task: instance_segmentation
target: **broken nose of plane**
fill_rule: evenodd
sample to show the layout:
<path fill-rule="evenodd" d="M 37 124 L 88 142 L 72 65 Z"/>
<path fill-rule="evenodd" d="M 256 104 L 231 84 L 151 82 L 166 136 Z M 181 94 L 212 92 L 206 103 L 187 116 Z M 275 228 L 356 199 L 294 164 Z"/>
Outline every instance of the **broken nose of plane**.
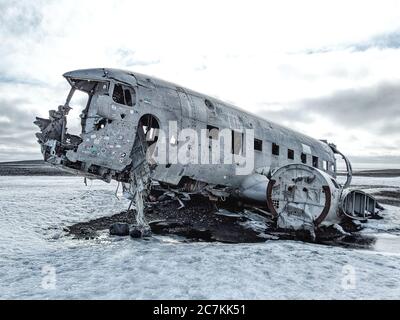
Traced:
<path fill-rule="evenodd" d="M 63 143 L 63 138 L 65 127 L 66 116 L 71 108 L 68 106 L 59 106 L 57 110 L 50 110 L 48 119 L 37 117 L 33 123 L 39 127 L 40 132 L 36 133 L 36 136 L 41 147 L 44 158 L 46 161 L 52 156 L 56 156 L 57 150 L 60 151 L 60 147 Z"/>

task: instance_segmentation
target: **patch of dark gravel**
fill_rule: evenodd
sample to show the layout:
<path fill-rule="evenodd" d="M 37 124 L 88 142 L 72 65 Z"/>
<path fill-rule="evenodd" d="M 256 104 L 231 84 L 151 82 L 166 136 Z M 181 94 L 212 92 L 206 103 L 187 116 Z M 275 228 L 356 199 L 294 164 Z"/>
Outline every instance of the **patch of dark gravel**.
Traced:
<path fill-rule="evenodd" d="M 146 219 L 149 223 L 151 230 L 154 234 L 182 236 L 193 240 L 210 241 L 217 241 L 227 243 L 242 243 L 261 242 L 266 240 L 260 234 L 252 229 L 244 227 L 241 223 L 249 219 L 241 215 L 235 216 L 228 216 L 217 214 L 218 209 L 213 202 L 204 200 L 204 198 L 198 199 L 187 202 L 185 207 L 179 210 L 180 204 L 174 200 L 170 200 L 154 203 L 149 203 L 145 210 Z M 127 223 L 133 226 L 136 222 L 134 209 L 113 215 L 75 224 L 65 229 L 70 235 L 76 238 L 83 239 L 89 239 L 97 237 L 97 231 L 106 230 L 114 223 Z"/>

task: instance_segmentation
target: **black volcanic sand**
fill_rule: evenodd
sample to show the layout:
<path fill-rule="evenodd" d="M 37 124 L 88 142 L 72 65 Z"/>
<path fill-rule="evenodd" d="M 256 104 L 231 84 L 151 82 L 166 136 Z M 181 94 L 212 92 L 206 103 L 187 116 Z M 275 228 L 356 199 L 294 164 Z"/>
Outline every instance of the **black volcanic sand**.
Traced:
<path fill-rule="evenodd" d="M 341 227 L 350 234 L 344 235 L 333 228 L 327 228 L 316 232 L 316 239 L 311 239 L 309 233 L 299 232 L 290 232 L 283 230 L 277 230 L 274 226 L 274 221 L 268 217 L 262 234 L 241 224 L 250 219 L 240 214 L 240 211 L 232 211 L 233 215 L 229 216 L 217 214 L 218 210 L 213 203 L 205 199 L 185 202 L 186 208 L 178 210 L 179 205 L 177 201 L 169 200 L 151 204 L 146 210 L 146 217 L 153 234 L 162 235 L 174 235 L 184 237 L 185 241 L 200 241 L 230 243 L 245 243 L 264 242 L 268 240 L 296 240 L 316 243 L 324 245 L 331 245 L 361 249 L 371 249 L 376 241 L 375 237 L 360 235 L 360 227 L 356 226 L 350 221 L 345 222 Z M 135 224 L 135 211 L 129 210 L 110 216 L 72 225 L 64 230 L 75 239 L 96 239 L 99 232 L 109 229 L 110 225 L 117 222 L 124 222 L 130 224 Z"/>
<path fill-rule="evenodd" d="M 145 210 L 145 215 L 153 234 L 182 236 L 190 240 L 214 241 L 229 243 L 261 242 L 266 240 L 259 233 L 240 224 L 249 219 L 239 214 L 233 216 L 229 216 L 217 214 L 218 210 L 213 203 L 202 198 L 190 201 L 185 203 L 185 208 L 178 210 L 180 204 L 175 200 L 168 200 L 148 205 Z M 91 239 L 97 237 L 97 232 L 108 229 L 112 223 L 121 222 L 131 224 L 136 224 L 135 210 L 129 210 L 108 217 L 104 217 L 86 222 L 75 224 L 65 229 L 71 236 L 80 239 Z"/>

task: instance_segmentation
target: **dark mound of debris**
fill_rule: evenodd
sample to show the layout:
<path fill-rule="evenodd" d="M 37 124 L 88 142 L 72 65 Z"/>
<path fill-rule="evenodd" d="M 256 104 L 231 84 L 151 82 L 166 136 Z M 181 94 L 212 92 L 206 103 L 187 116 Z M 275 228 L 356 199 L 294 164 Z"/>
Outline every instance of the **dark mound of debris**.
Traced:
<path fill-rule="evenodd" d="M 187 203 L 185 207 L 179 210 L 179 203 L 175 201 L 166 201 L 149 206 L 146 213 L 147 216 L 151 216 L 159 220 L 150 222 L 151 231 L 157 234 L 173 234 L 196 240 L 211 241 L 216 241 L 230 243 L 257 242 L 265 241 L 265 238 L 261 237 L 259 232 L 246 227 L 242 224 L 250 219 L 241 214 L 223 215 L 213 202 L 209 201 L 205 201 L 202 197 L 201 199 L 193 200 Z"/>
<path fill-rule="evenodd" d="M 103 217 L 85 222 L 78 223 L 73 225 L 66 228 L 65 229 L 69 234 L 74 236 L 74 238 L 81 239 L 95 239 L 98 235 L 97 231 L 101 231 L 104 230 L 109 229 L 112 224 L 117 223 L 125 223 L 132 224 L 136 221 L 134 215 L 125 211 L 108 217 Z"/>
<path fill-rule="evenodd" d="M 250 219 L 243 215 L 233 213 L 230 215 L 223 215 L 213 202 L 207 201 L 203 197 L 186 202 L 184 208 L 179 209 L 180 203 L 174 200 L 167 200 L 160 202 L 152 203 L 148 203 L 145 209 L 145 215 L 150 227 L 152 233 L 162 235 L 174 235 L 181 236 L 198 241 L 216 241 L 228 243 L 260 242 L 266 239 L 258 232 L 242 224 Z M 132 237 L 138 237 L 138 231 L 131 231 L 136 228 L 135 210 L 129 210 L 107 217 L 96 219 L 86 222 L 74 224 L 66 229 L 69 234 L 79 239 L 91 239 L 97 237 L 97 231 L 110 229 L 110 235 L 127 235 L 130 233 Z M 225 206 L 229 207 L 229 203 Z"/>
<path fill-rule="evenodd" d="M 365 236 L 357 233 L 362 229 L 362 225 L 349 219 L 339 226 L 317 229 L 315 240 L 311 238 L 309 234 L 301 231 L 278 230 L 275 222 L 269 215 L 251 212 L 261 219 L 261 228 L 249 227 L 248 223 L 253 221 L 251 215 L 245 213 L 245 209 L 236 202 L 216 203 L 200 197 L 185 202 L 185 208 L 180 208 L 180 203 L 173 199 L 160 201 L 146 204 L 145 213 L 146 218 L 149 223 L 150 231 L 136 226 L 135 210 L 129 210 L 110 216 L 100 218 L 70 226 L 66 231 L 76 239 L 92 239 L 98 236 L 98 231 L 109 230 L 111 236 L 130 236 L 134 238 L 144 238 L 149 237 L 151 233 L 159 235 L 172 235 L 181 236 L 192 241 L 199 241 L 231 243 L 245 243 L 264 242 L 268 240 L 297 240 L 328 245 L 334 245 L 352 248 L 363 248 L 367 249 L 374 245 L 376 238 Z"/>

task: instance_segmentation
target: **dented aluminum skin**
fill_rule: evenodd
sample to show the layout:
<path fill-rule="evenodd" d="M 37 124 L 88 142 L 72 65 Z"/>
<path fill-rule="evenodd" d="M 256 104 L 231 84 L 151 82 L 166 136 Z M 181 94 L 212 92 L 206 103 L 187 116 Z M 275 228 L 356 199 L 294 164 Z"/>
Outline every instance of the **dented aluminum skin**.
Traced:
<path fill-rule="evenodd" d="M 176 188 L 180 187 L 208 194 L 218 199 L 231 196 L 245 200 L 263 203 L 267 203 L 267 186 L 272 173 L 281 167 L 292 164 L 300 164 L 316 168 L 326 176 L 336 179 L 336 147 L 310 137 L 247 112 L 232 105 L 211 97 L 156 78 L 133 72 L 113 69 L 100 68 L 73 71 L 63 74 L 71 86 L 71 91 L 64 105 L 49 112 L 49 119 L 38 118 L 35 122 L 42 130 L 37 135 L 45 160 L 66 170 L 91 178 L 101 179 L 108 182 L 113 179 L 128 184 L 132 194 L 135 188 L 139 188 L 138 177 L 147 177 L 140 188 L 146 189 L 150 180 Z M 178 131 L 189 127 L 199 132 L 210 126 L 243 132 L 247 129 L 254 129 L 254 138 L 262 141 L 262 149 L 254 151 L 254 169 L 247 175 L 236 175 L 236 168 L 240 165 L 236 155 L 232 164 L 148 164 L 145 158 L 148 136 L 144 128 L 151 128 L 168 132 L 170 121 L 176 122 Z M 68 115 L 70 108 L 69 103 L 76 90 L 85 91 L 89 96 L 87 105 L 81 114 L 82 133 L 78 136 L 70 135 L 68 131 Z M 179 145 L 184 142 L 168 137 L 166 143 Z M 273 143 L 279 145 L 279 155 L 275 155 L 271 152 Z M 351 179 L 351 167 L 350 165 L 348 184 Z"/>

